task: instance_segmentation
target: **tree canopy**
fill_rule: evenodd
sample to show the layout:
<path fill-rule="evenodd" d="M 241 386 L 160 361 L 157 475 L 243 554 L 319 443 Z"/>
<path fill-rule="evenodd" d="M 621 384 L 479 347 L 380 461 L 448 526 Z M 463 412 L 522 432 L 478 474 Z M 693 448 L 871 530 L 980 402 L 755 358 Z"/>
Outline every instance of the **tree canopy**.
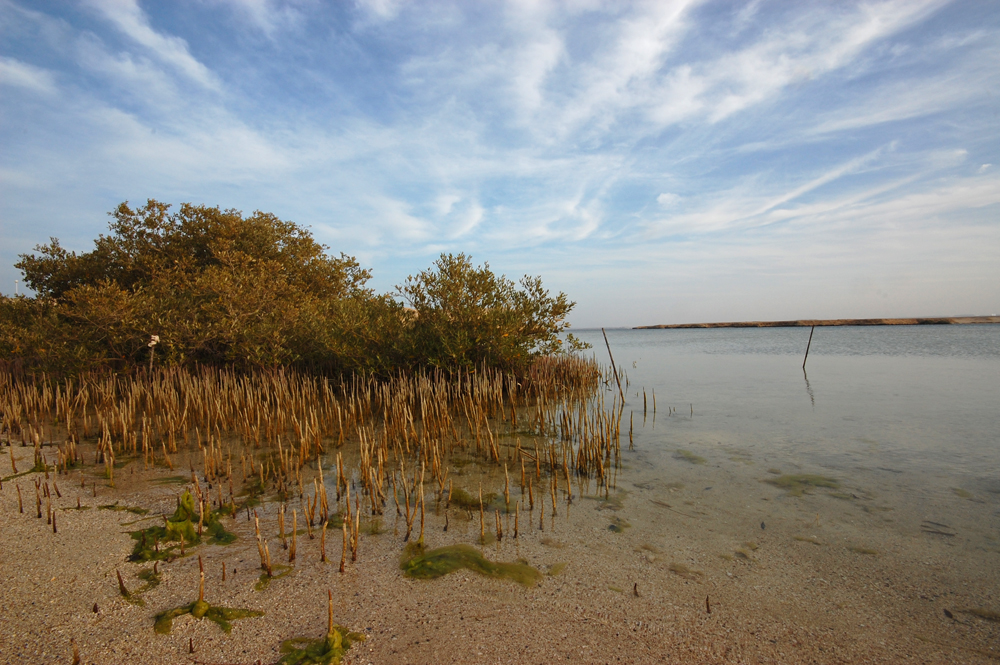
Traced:
<path fill-rule="evenodd" d="M 563 350 L 564 340 L 559 337 L 570 325 L 564 320 L 575 304 L 562 293 L 552 298 L 538 277 L 523 277 L 519 287 L 510 279 L 493 273 L 487 264 L 477 268 L 466 254 L 442 254 L 432 268 L 410 277 L 397 290 L 417 313 L 412 325 L 412 339 L 428 365 L 473 367 L 479 365 L 521 367 L 534 355 L 555 353 Z M 571 334 L 564 342 L 569 350 L 584 348 Z"/>
<path fill-rule="evenodd" d="M 121 368 L 143 365 L 153 357 L 161 364 L 225 364 L 259 367 L 298 365 L 333 371 L 388 372 L 400 367 L 471 367 L 482 365 L 522 369 L 534 356 L 583 347 L 572 336 L 562 339 L 573 304 L 562 292 L 552 298 L 537 277 L 521 279 L 520 287 L 484 266 L 476 268 L 466 255 L 443 254 L 432 268 L 411 277 L 392 294 L 377 294 L 366 286 L 372 274 L 350 256 L 331 257 L 306 228 L 259 211 L 245 217 L 240 211 L 184 204 L 173 214 L 169 205 L 150 199 L 142 209 L 123 203 L 112 212 L 109 233 L 96 238 L 93 251 L 80 254 L 65 250 L 56 238 L 36 247 L 37 254 L 23 254 L 17 264 L 36 298 L 4 298 L 0 303 L 0 355 L 47 368 L 69 370 L 105 365 Z M 397 298 L 403 298 L 414 308 L 408 311 Z"/>

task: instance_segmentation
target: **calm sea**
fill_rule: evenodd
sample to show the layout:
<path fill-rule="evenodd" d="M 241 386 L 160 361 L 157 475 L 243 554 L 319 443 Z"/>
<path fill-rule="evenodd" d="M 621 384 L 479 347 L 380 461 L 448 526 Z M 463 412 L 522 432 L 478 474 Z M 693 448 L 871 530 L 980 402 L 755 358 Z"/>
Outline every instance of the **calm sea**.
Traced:
<path fill-rule="evenodd" d="M 802 469 L 822 469 L 848 476 L 867 470 L 889 469 L 891 473 L 912 476 L 918 486 L 966 487 L 1000 492 L 1000 325 L 915 326 L 819 327 L 815 332 L 804 371 L 802 363 L 810 332 L 808 328 L 690 329 L 667 330 L 607 330 L 607 337 L 619 368 L 627 374 L 626 416 L 635 414 L 636 449 L 648 453 L 680 447 L 708 457 L 720 446 L 737 449 L 752 459 L 789 462 Z M 609 356 L 600 330 L 578 330 L 574 334 L 593 345 L 592 353 L 605 365 Z M 646 419 L 642 419 L 644 390 L 646 397 Z M 653 392 L 656 396 L 656 422 L 653 418 Z"/>

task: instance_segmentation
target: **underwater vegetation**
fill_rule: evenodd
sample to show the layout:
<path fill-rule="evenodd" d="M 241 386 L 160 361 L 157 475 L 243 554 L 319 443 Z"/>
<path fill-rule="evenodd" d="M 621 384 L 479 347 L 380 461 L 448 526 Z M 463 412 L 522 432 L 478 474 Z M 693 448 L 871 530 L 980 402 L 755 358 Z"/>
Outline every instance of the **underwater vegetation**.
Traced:
<path fill-rule="evenodd" d="M 620 511 L 624 506 L 624 502 L 628 495 L 627 491 L 622 489 L 618 489 L 613 496 L 610 493 L 606 496 L 585 496 L 585 498 L 597 501 L 596 510 L 603 510 Z"/>
<path fill-rule="evenodd" d="M 155 616 L 154 629 L 156 633 L 165 635 L 171 632 L 173 619 L 190 613 L 196 619 L 206 618 L 214 622 L 227 634 L 232 630 L 231 621 L 239 619 L 264 616 L 263 612 L 245 609 L 228 608 L 219 606 L 212 606 L 204 600 L 204 572 L 200 556 L 199 563 L 202 568 L 200 575 L 198 599 L 190 604 L 165 611 Z"/>
<path fill-rule="evenodd" d="M 819 475 L 811 474 L 786 474 L 773 479 L 766 479 L 765 482 L 785 490 L 789 496 L 801 496 L 809 491 L 809 489 L 818 487 L 831 488 L 839 488 L 839 482 L 835 479 Z"/>
<path fill-rule="evenodd" d="M 622 533 L 626 529 L 631 527 L 630 523 L 618 517 L 614 517 L 611 524 L 608 526 L 608 530 L 614 533 Z"/>
<path fill-rule="evenodd" d="M 279 665 L 339 665 L 344 654 L 354 643 L 364 641 L 366 636 L 360 633 L 352 632 L 340 625 L 335 625 L 330 633 L 323 638 L 313 639 L 301 637 L 283 641 L 279 651 L 285 655 L 278 661 Z"/>
<path fill-rule="evenodd" d="M 873 549 L 857 546 L 849 546 L 847 549 L 852 552 L 859 554 L 874 556 L 878 556 L 878 551 Z"/>
<path fill-rule="evenodd" d="M 473 496 L 469 492 L 462 488 L 454 488 L 451 493 L 450 499 L 450 503 L 468 511 L 478 511 L 480 507 L 480 500 L 478 496 Z M 486 493 L 484 492 L 482 496 L 482 504 L 484 509 L 489 510 L 492 503 L 497 498 L 497 494 L 492 492 Z M 499 505 L 503 507 L 503 501 Z"/>
<path fill-rule="evenodd" d="M 675 457 L 693 464 L 697 464 L 702 465 L 707 463 L 706 459 L 687 450 L 679 449 L 676 452 Z"/>
<path fill-rule="evenodd" d="M 155 566 L 153 568 L 141 570 L 138 574 L 139 579 L 143 580 L 144 584 L 133 591 L 129 591 L 125 585 L 120 572 L 116 571 L 118 579 L 120 595 L 128 602 L 140 606 L 146 605 L 141 595 L 158 586 L 161 582 L 161 576 Z"/>
<path fill-rule="evenodd" d="M 225 545 L 236 541 L 236 536 L 225 529 L 219 519 L 218 513 L 212 511 L 206 506 L 202 514 L 195 508 L 194 499 L 186 490 L 179 500 L 177 508 L 172 516 L 165 519 L 164 526 L 155 526 L 129 533 L 136 542 L 133 552 L 127 559 L 134 562 L 141 561 L 162 560 L 175 557 L 173 551 L 181 546 L 182 542 L 188 545 L 198 545 L 207 532 L 209 543 Z M 177 545 L 160 546 L 167 543 L 177 543 Z"/>
<path fill-rule="evenodd" d="M 206 618 L 214 622 L 226 633 L 232 632 L 231 621 L 246 618 L 258 617 L 263 616 L 263 612 L 245 609 L 228 608 L 219 606 L 212 606 L 201 599 L 184 606 L 165 611 L 155 616 L 154 631 L 159 634 L 169 634 L 172 629 L 172 619 L 188 614 L 198 619 Z"/>
<path fill-rule="evenodd" d="M 175 475 L 171 476 L 157 478 L 150 481 L 156 484 L 174 484 L 183 485 L 190 481 L 190 478 L 186 476 Z"/>
<path fill-rule="evenodd" d="M 304 637 L 292 638 L 281 643 L 280 652 L 285 655 L 278 661 L 278 665 L 339 665 L 346 651 L 355 643 L 364 641 L 366 637 L 363 633 L 351 632 L 348 628 L 333 623 L 333 608 L 332 591 L 328 591 L 328 621 L 327 634 L 323 637 L 316 639 Z"/>
<path fill-rule="evenodd" d="M 541 572 L 522 561 L 511 563 L 494 563 L 489 561 L 475 548 L 466 544 L 457 544 L 426 551 L 423 545 L 411 542 L 405 549 L 400 568 L 405 576 L 417 579 L 435 579 L 464 568 L 492 578 L 509 579 L 526 586 L 533 586 L 541 577 Z"/>
<path fill-rule="evenodd" d="M 124 511 L 139 515 L 144 515 L 148 513 L 148 509 L 130 506 L 120 506 L 117 503 L 97 506 L 99 510 L 107 510 L 119 512 Z"/>
<path fill-rule="evenodd" d="M 671 563 L 668 568 L 672 572 L 686 579 L 693 580 L 700 580 L 703 575 L 703 572 L 698 570 L 693 569 L 681 563 Z"/>
<path fill-rule="evenodd" d="M 267 589 L 272 579 L 279 579 L 289 574 L 294 570 L 291 566 L 280 564 L 272 564 L 271 574 L 264 572 L 260 574 L 258 581 L 254 586 L 255 591 L 263 591 Z"/>
<path fill-rule="evenodd" d="M 979 608 L 968 608 L 970 609 L 959 610 L 960 613 L 971 615 L 995 623 L 1000 623 L 1000 613 L 989 609 Z"/>

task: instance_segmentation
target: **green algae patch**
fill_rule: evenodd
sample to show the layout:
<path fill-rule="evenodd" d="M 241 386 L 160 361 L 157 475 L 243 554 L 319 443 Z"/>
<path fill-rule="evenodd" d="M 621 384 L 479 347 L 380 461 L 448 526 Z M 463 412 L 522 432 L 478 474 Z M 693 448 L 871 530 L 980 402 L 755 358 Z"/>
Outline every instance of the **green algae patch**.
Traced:
<path fill-rule="evenodd" d="M 245 609 L 241 609 L 212 606 L 200 599 L 184 606 L 165 611 L 155 616 L 154 629 L 156 633 L 165 635 L 171 632 L 173 619 L 188 614 L 198 619 L 206 618 L 214 622 L 227 634 L 231 632 L 232 627 L 231 622 L 240 619 L 264 616 L 263 612 Z"/>
<path fill-rule="evenodd" d="M 675 458 L 694 464 L 702 465 L 707 463 L 706 459 L 687 450 L 682 449 L 678 449 L 675 454 Z"/>
<path fill-rule="evenodd" d="M 603 496 L 585 496 L 586 499 L 595 500 L 597 503 L 596 510 L 605 510 L 618 511 L 624 508 L 624 502 L 628 495 L 626 490 L 618 489 L 614 495 L 609 494 L 607 497 Z"/>
<path fill-rule="evenodd" d="M 848 546 L 848 550 L 855 553 L 860 554 L 872 556 L 878 556 L 879 552 L 873 549 L 857 546 Z"/>
<path fill-rule="evenodd" d="M 262 498 L 266 489 L 259 477 L 253 477 L 245 482 L 238 497 L 243 500 L 239 508 L 254 507 L 262 504 Z"/>
<path fill-rule="evenodd" d="M 532 586 L 542 577 L 541 572 L 522 561 L 511 563 L 495 563 L 488 560 L 475 548 L 466 544 L 457 544 L 426 551 L 423 545 L 412 543 L 405 548 L 400 566 L 405 576 L 417 579 L 435 579 L 464 568 L 488 577 L 502 579 L 509 579 L 526 586 Z"/>
<path fill-rule="evenodd" d="M 466 510 L 470 511 L 479 510 L 480 506 L 479 495 L 474 496 L 462 488 L 454 488 L 451 493 L 450 503 Z M 482 505 L 484 509 L 489 510 L 491 505 L 498 496 L 496 493 L 491 492 L 482 494 Z"/>
<path fill-rule="evenodd" d="M 261 573 L 257 582 L 254 587 L 255 591 L 263 591 L 267 589 L 272 580 L 282 578 L 288 575 L 294 570 L 292 566 L 280 564 L 272 564 L 272 574 L 268 576 L 267 572 Z"/>
<path fill-rule="evenodd" d="M 682 563 L 675 563 L 670 564 L 668 569 L 675 574 L 686 579 L 693 580 L 700 580 L 704 574 L 702 571 L 696 570 L 689 567 Z"/>
<path fill-rule="evenodd" d="M 345 627 L 336 624 L 324 638 L 312 639 L 304 637 L 294 638 L 282 642 L 280 652 L 285 655 L 278 661 L 278 665 L 339 665 L 346 652 L 355 643 L 363 642 L 366 638 L 364 634 L 350 631 Z"/>
<path fill-rule="evenodd" d="M 548 573 L 549 576 L 554 576 L 558 575 L 568 566 L 568 562 L 558 562 L 560 563 L 555 563 L 550 566 Z"/>
<path fill-rule="evenodd" d="M 960 613 L 978 617 L 978 618 L 995 623 L 1000 623 L 1000 613 L 989 609 L 981 608 L 971 608 L 967 609 L 959 610 Z"/>
<path fill-rule="evenodd" d="M 236 536 L 225 529 L 220 520 L 218 513 L 206 509 L 202 523 L 202 537 L 198 533 L 199 514 L 195 506 L 194 499 L 189 492 L 184 492 L 173 515 L 165 520 L 164 525 L 151 527 L 129 533 L 136 542 L 133 552 L 127 560 L 135 562 L 171 559 L 176 557 L 175 550 L 179 550 L 182 539 L 185 545 L 193 546 L 201 543 L 204 536 L 212 544 L 226 545 L 236 541 Z"/>
<path fill-rule="evenodd" d="M 97 506 L 99 510 L 107 510 L 119 512 L 123 511 L 132 513 L 138 515 L 145 515 L 149 512 L 148 509 L 130 506 L 121 506 L 117 503 Z"/>
<path fill-rule="evenodd" d="M 608 530 L 614 533 L 622 533 L 626 529 L 631 527 L 631 524 L 625 520 L 615 517 L 610 525 L 608 526 Z"/>
<path fill-rule="evenodd" d="M 144 584 L 132 593 L 134 595 L 140 595 L 158 586 L 161 582 L 161 575 L 153 568 L 141 570 L 138 574 L 138 578 L 144 581 Z"/>
<path fill-rule="evenodd" d="M 789 496 L 801 496 L 806 493 L 811 489 L 819 487 L 835 489 L 839 487 L 839 482 L 832 478 L 814 474 L 786 474 L 773 479 L 767 479 L 763 481 L 786 491 Z"/>
<path fill-rule="evenodd" d="M 153 479 L 151 482 L 158 484 L 178 484 L 182 485 L 190 482 L 190 477 L 175 475 L 177 476 L 170 476 Z"/>

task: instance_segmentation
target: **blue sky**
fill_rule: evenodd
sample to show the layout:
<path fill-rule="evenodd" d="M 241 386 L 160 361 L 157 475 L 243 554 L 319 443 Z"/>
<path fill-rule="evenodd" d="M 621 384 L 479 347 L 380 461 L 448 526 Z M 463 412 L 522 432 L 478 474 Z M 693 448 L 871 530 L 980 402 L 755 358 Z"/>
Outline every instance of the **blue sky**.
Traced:
<path fill-rule="evenodd" d="M 56 235 L 67 248 L 85 251 L 108 224 L 107 212 L 123 200 L 203 203 L 250 212 L 258 208 L 307 226 L 333 252 L 353 255 L 374 271 L 373 287 L 388 291 L 446 251 L 464 252 L 513 278 L 531 273 L 578 302 L 571 319 L 576 327 L 757 319 L 988 314 L 1000 311 L 1000 2 L 905 0 L 877 2 L 469 2 L 181 0 L 0 1 L 0 291 L 12 293 L 17 255 Z"/>

